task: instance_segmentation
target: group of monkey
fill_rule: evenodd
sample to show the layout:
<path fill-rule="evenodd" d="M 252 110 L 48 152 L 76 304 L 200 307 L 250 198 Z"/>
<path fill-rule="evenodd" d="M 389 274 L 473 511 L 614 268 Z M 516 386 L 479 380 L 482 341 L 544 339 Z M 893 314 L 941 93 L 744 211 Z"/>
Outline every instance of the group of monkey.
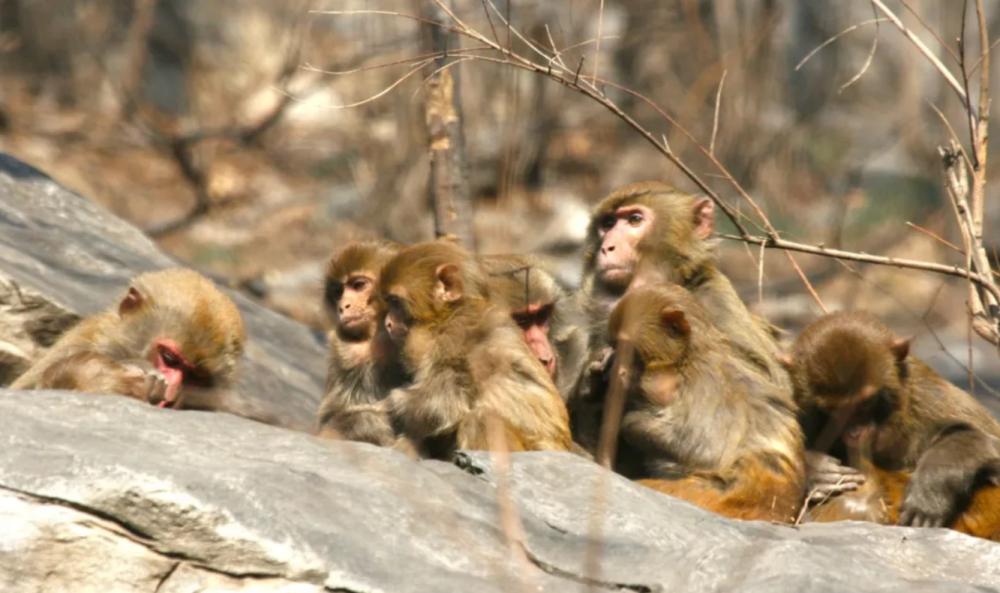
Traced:
<path fill-rule="evenodd" d="M 714 203 L 657 183 L 635 183 L 614 192 L 595 207 L 588 230 L 581 290 L 570 295 L 532 255 L 472 255 L 448 237 L 407 247 L 386 240 L 349 243 L 332 255 L 325 273 L 324 306 L 331 320 L 328 375 L 318 415 L 317 436 L 368 442 L 421 458 L 450 459 L 459 449 L 558 450 L 593 458 L 613 450 L 608 462 L 615 471 L 646 486 L 731 518 L 782 522 L 864 520 L 887 524 L 949 528 L 1000 542 L 1000 425 L 981 405 L 909 353 L 909 340 L 899 338 L 875 316 L 859 311 L 827 314 L 808 326 L 788 349 L 781 345 L 782 332 L 749 312 L 714 260 Z M 123 298 L 106 311 L 81 321 L 12 384 L 13 389 L 61 389 L 126 395 L 165 408 L 226 409 L 246 334 L 237 306 L 208 280 L 192 270 L 175 269 L 137 275 Z"/>

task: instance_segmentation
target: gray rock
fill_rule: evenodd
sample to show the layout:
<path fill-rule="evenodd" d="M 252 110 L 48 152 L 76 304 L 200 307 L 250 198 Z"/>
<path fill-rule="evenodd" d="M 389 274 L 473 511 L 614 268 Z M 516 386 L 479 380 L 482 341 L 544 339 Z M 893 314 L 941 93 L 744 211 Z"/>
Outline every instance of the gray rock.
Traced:
<path fill-rule="evenodd" d="M 0 154 L 0 385 L 8 384 L 23 365 L 37 358 L 38 354 L 80 317 L 103 309 L 121 294 L 130 277 L 139 272 L 181 265 L 163 253 L 141 232 L 85 198 L 63 188 L 42 173 L 9 156 Z M 261 415 L 273 417 L 288 427 L 308 430 L 313 427 L 324 375 L 324 351 L 309 330 L 227 289 L 243 313 L 250 338 L 239 387 L 240 396 Z"/>
<path fill-rule="evenodd" d="M 584 591 L 590 583 L 595 591 L 780 592 L 1000 591 L 1000 545 L 943 530 L 884 527 L 858 523 L 793 527 L 731 521 L 639 486 L 568 453 L 513 454 L 510 474 L 497 474 L 485 453 L 463 454 L 460 467 L 439 462 L 416 463 L 395 452 L 363 444 L 332 442 L 222 414 L 158 409 L 121 397 L 37 391 L 0 391 L 0 590 L 7 592 L 89 592 L 274 591 L 295 592 Z M 512 554 L 498 507 L 500 477 L 509 478 L 513 501 L 523 527 L 526 562 Z"/>

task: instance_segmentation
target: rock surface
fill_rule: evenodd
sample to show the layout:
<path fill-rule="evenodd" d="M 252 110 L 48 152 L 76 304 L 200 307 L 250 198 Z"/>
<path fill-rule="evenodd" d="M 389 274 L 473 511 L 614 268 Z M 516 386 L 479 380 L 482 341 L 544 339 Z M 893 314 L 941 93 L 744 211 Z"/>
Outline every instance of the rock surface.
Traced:
<path fill-rule="evenodd" d="M 733 522 L 639 486 L 568 453 L 513 454 L 511 473 L 497 475 L 485 454 L 465 454 L 463 468 L 439 462 L 416 463 L 395 452 L 363 444 L 331 442 L 224 414 L 158 409 L 121 397 L 51 392 L 0 392 L 0 589 L 7 593 L 72 591 L 79 593 L 263 591 L 304 592 L 584 591 L 591 582 L 598 591 L 667 592 L 827 592 L 1000 591 L 1000 545 L 944 530 L 892 528 L 856 523 L 792 527 L 753 522 Z M 498 478 L 508 477 L 525 536 L 527 560 L 519 563 L 509 551 L 498 509 Z"/>
<path fill-rule="evenodd" d="M 7 385 L 24 365 L 33 360 L 79 317 L 104 309 L 120 295 L 131 276 L 139 272 L 180 265 L 163 253 L 141 232 L 90 201 L 62 187 L 42 173 L 9 156 L 0 154 L 0 385 Z M 290 427 L 309 431 L 313 425 L 324 374 L 324 350 L 307 329 L 229 290 L 243 313 L 250 338 L 239 387 L 245 405 Z"/>

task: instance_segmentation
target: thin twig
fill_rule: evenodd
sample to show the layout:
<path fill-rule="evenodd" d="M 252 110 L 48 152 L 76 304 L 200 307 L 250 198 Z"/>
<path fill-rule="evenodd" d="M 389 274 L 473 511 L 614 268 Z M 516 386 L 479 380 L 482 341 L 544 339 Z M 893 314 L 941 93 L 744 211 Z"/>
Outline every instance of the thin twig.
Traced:
<path fill-rule="evenodd" d="M 978 115 L 969 101 L 967 94 L 960 83 L 941 61 L 927 47 L 912 31 L 905 26 L 896 14 L 886 7 L 882 0 L 870 0 L 917 48 L 941 74 L 956 93 L 972 115 L 978 119 Z"/>
<path fill-rule="evenodd" d="M 795 66 L 794 70 L 797 71 L 816 54 L 825 47 L 850 32 L 866 25 L 875 24 L 889 20 L 885 18 L 877 18 L 875 19 L 861 22 L 847 28 L 826 40 L 811 51 Z"/>
<path fill-rule="evenodd" d="M 950 55 L 955 60 L 956 64 L 959 62 L 958 56 L 955 52 L 937 33 L 922 17 L 919 13 L 915 10 L 904 0 L 900 0 L 902 4 L 938 42 Z"/>
<path fill-rule="evenodd" d="M 845 83 L 838 89 L 838 94 L 840 93 L 860 79 L 869 68 L 873 60 L 877 50 L 880 28 L 879 19 L 875 18 L 876 31 L 872 46 L 867 57 L 865 62 L 859 72 Z"/>
<path fill-rule="evenodd" d="M 727 71 L 723 69 L 719 84 L 716 97 L 713 121 L 713 125 L 709 148 L 709 153 L 714 155 L 715 144 L 718 130 L 721 99 L 725 79 Z"/>

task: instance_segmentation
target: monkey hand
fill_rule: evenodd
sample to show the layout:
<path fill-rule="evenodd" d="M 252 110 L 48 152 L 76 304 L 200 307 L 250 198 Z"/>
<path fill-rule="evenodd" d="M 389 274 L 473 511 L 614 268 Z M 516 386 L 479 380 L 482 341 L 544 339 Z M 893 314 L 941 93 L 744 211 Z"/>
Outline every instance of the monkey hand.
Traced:
<path fill-rule="evenodd" d="M 807 483 L 807 504 L 815 504 L 840 494 L 856 490 L 866 481 L 865 475 L 857 469 L 842 465 L 836 458 L 817 451 L 806 451 L 805 456 Z"/>
<path fill-rule="evenodd" d="M 140 359 L 131 359 L 122 362 L 125 372 L 132 377 L 131 388 L 129 396 L 159 407 L 167 407 L 169 403 L 167 397 L 169 384 L 165 376 L 148 361 Z"/>
<path fill-rule="evenodd" d="M 954 484 L 950 484 L 951 480 L 947 475 L 948 471 L 944 470 L 933 476 L 924 475 L 919 477 L 916 473 L 907 486 L 900 508 L 899 517 L 897 521 L 898 525 L 917 527 L 945 527 L 951 517 L 955 499 Z"/>

